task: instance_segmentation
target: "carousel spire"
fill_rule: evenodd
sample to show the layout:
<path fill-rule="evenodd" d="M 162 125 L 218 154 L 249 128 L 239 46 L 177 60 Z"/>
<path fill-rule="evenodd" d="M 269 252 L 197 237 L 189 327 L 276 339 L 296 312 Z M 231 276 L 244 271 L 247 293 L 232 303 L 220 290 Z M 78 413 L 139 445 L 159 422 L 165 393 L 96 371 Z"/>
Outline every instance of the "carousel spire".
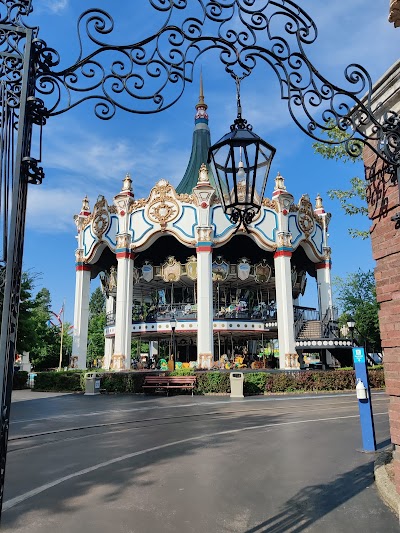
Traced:
<path fill-rule="evenodd" d="M 199 170 L 202 165 L 207 163 L 208 157 L 208 152 L 211 145 L 211 140 L 208 122 L 209 118 L 207 112 L 208 107 L 205 101 L 204 95 L 203 76 L 201 70 L 200 75 L 200 82 L 198 103 L 196 104 L 195 127 L 193 135 L 192 149 L 188 165 L 185 173 L 181 181 L 176 188 L 177 194 L 191 194 L 194 187 L 198 185 Z M 209 178 L 213 184 L 213 178 L 211 173 L 209 173 Z"/>
<path fill-rule="evenodd" d="M 197 112 L 195 117 L 196 125 L 198 119 L 205 119 L 207 124 L 208 124 L 208 115 L 205 111 L 209 108 L 205 102 L 204 95 L 203 80 L 202 71 L 201 69 L 200 76 L 200 83 L 199 100 L 195 107 L 196 107 Z"/>

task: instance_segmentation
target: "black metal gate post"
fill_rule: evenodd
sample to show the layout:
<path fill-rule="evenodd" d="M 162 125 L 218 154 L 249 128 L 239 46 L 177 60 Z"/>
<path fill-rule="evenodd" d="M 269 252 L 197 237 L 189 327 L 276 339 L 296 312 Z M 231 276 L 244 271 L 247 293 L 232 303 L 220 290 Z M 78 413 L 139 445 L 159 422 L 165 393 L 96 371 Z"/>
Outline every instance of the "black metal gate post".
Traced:
<path fill-rule="evenodd" d="M 32 29 L 14 26 L 0 26 L 0 30 L 4 31 L 9 41 L 13 43 L 17 42 L 21 53 L 16 49 L 11 52 L 0 52 L 1 63 L 2 111 L 1 138 L 1 183 L 2 187 L 3 261 L 5 265 L 5 279 L 2 310 L 0 349 L 0 389 L 1 393 L 0 430 L 0 517 L 3 501 L 4 483 L 11 400 L 19 307 L 25 227 L 25 220 L 28 182 L 40 183 L 42 178 L 41 169 L 37 169 L 37 161 L 30 157 L 33 124 L 37 115 L 34 109 L 38 102 L 34 97 L 34 33 Z M 33 177 L 35 170 L 39 170 L 37 178 Z M 10 204 L 11 212 L 7 209 Z"/>

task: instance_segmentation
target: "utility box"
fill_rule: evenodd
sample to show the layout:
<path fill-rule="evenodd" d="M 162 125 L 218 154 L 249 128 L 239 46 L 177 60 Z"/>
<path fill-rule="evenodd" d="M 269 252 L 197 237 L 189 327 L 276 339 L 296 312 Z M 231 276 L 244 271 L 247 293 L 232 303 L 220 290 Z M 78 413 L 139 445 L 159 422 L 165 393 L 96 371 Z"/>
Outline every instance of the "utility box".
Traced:
<path fill-rule="evenodd" d="M 230 375 L 230 382 L 231 392 L 230 397 L 233 398 L 243 398 L 244 396 L 243 392 L 244 374 L 243 372 L 231 372 Z"/>
<path fill-rule="evenodd" d="M 85 395 L 95 395 L 100 394 L 100 390 L 101 382 L 100 378 L 98 374 L 94 372 L 90 372 L 92 373 L 86 373 L 85 376 Z"/>

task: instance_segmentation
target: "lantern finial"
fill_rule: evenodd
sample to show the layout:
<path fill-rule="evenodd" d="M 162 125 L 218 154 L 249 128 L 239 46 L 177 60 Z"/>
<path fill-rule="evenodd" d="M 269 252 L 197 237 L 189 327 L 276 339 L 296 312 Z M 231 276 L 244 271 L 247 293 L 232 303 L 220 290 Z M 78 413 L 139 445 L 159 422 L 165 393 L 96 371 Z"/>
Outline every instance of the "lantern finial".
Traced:
<path fill-rule="evenodd" d="M 205 164 L 203 162 L 199 170 L 198 182 L 204 183 L 208 183 L 209 181 L 208 170 L 206 165 Z"/>
<path fill-rule="evenodd" d="M 80 214 L 83 215 L 91 214 L 90 213 L 90 211 L 89 200 L 87 195 L 86 194 L 82 201 L 82 205 Z"/>
<path fill-rule="evenodd" d="M 123 181 L 122 192 L 132 192 L 132 181 L 131 177 L 129 173 L 127 173 Z"/>
<path fill-rule="evenodd" d="M 278 172 L 276 177 L 275 180 L 275 191 L 286 191 L 286 187 L 285 185 L 283 176 L 280 175 L 280 172 Z"/>

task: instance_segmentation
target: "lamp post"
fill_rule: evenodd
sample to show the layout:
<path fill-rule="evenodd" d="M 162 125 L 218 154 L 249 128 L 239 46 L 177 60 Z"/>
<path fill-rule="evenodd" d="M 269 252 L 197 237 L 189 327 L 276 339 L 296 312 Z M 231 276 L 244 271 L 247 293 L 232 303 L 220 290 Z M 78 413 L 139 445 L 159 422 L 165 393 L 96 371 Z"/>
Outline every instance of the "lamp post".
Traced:
<path fill-rule="evenodd" d="M 347 326 L 350 332 L 351 336 L 352 345 L 354 345 L 354 336 L 355 322 L 353 318 L 350 318 L 347 322 Z"/>
<path fill-rule="evenodd" d="M 247 225 L 251 223 L 261 207 L 271 163 L 276 151 L 273 147 L 252 131 L 252 127 L 242 116 L 242 110 L 240 98 L 240 79 L 236 76 L 237 94 L 237 117 L 231 126 L 230 131 L 209 149 L 208 161 L 211 165 L 218 193 L 224 210 L 234 224 L 238 224 L 238 229 L 242 224 L 246 230 Z"/>
<path fill-rule="evenodd" d="M 177 322 L 175 317 L 174 317 L 170 320 L 172 335 L 172 353 L 170 353 L 170 355 L 169 359 L 172 360 L 173 360 L 174 355 L 176 358 L 176 344 L 175 333 Z"/>

